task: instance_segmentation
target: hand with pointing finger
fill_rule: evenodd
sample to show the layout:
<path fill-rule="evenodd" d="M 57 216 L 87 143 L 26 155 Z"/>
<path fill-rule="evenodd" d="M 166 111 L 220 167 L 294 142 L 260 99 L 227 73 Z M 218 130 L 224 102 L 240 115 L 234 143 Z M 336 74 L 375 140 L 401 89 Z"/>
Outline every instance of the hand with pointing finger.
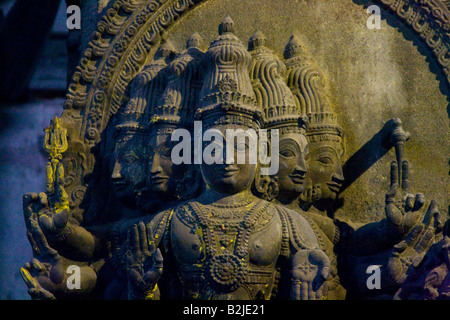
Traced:
<path fill-rule="evenodd" d="M 404 237 L 420 220 L 423 215 L 425 200 L 425 196 L 421 193 L 414 195 L 408 192 L 409 190 L 409 165 L 407 161 L 403 161 L 401 170 L 398 170 L 397 162 L 393 161 L 391 164 L 391 180 L 390 189 L 386 195 L 386 201 L 385 210 L 388 222 L 390 223 L 401 237 Z M 397 176 L 399 171 L 401 172 L 401 177 Z M 432 206 L 429 210 L 433 210 Z"/>

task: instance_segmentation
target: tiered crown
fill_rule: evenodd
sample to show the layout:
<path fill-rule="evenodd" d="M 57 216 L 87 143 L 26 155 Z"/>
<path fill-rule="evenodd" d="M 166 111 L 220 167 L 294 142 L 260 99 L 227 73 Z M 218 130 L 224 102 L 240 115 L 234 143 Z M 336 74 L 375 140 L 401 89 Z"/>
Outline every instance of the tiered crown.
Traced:
<path fill-rule="evenodd" d="M 217 124 L 244 124 L 250 127 L 259 126 L 261 123 L 263 112 L 255 103 L 255 96 L 249 75 L 249 71 L 252 61 L 251 56 L 242 43 L 234 34 L 234 22 L 229 16 L 219 24 L 219 37 L 212 42 L 208 50 L 205 54 L 203 60 L 205 71 L 202 88 L 200 92 L 200 106 L 197 112 L 197 117 L 205 121 L 206 126 Z"/>
<path fill-rule="evenodd" d="M 337 118 L 331 109 L 331 105 L 326 94 L 323 75 L 312 59 L 309 57 L 300 40 L 297 36 L 293 35 L 286 46 L 284 54 L 287 70 L 286 74 L 287 84 L 294 94 L 297 104 L 303 113 L 308 115 L 309 124 L 308 129 L 308 136 L 311 142 L 321 140 L 333 140 L 341 142 L 342 134 L 342 130 L 337 121 Z"/>
<path fill-rule="evenodd" d="M 249 51 L 253 59 L 250 74 L 253 84 L 256 97 L 257 103 L 264 111 L 266 128 L 279 128 L 282 132 L 298 132 L 305 128 L 305 122 L 298 122 L 301 115 L 301 110 L 297 106 L 293 95 L 282 77 L 285 73 L 286 67 L 282 61 L 266 46 L 266 39 L 262 32 L 256 31 L 249 40 Z"/>
<path fill-rule="evenodd" d="M 175 49 L 170 42 L 166 42 L 156 51 L 154 60 L 138 73 L 129 86 L 128 93 L 130 97 L 124 108 L 119 111 L 115 129 L 115 135 L 137 132 L 143 133 L 146 129 L 149 117 L 148 113 L 155 105 L 167 84 L 167 74 L 164 69 L 176 53 Z"/>
<path fill-rule="evenodd" d="M 199 47 L 202 42 L 201 37 L 196 32 L 188 39 L 186 49 L 173 61 L 167 66 L 168 74 L 168 84 L 157 106 L 150 110 L 151 116 L 150 124 L 166 124 L 179 125 L 187 127 L 192 126 L 195 108 L 198 103 L 198 91 L 201 73 L 201 61 L 204 53 Z"/>

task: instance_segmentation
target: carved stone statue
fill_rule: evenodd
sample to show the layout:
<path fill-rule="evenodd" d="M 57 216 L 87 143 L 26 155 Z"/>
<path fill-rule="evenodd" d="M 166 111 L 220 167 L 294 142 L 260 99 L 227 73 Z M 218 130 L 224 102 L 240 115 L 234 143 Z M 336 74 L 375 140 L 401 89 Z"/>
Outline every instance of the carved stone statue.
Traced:
<path fill-rule="evenodd" d="M 305 300 L 370 298 L 381 299 L 448 299 L 449 278 L 448 229 L 435 201 L 426 202 L 424 194 L 410 194 L 409 162 L 404 159 L 404 145 L 407 139 L 400 120 L 394 121 L 391 139 L 397 158 L 391 163 L 389 191 L 376 190 L 386 195 L 384 220 L 365 224 L 342 219 L 337 205 L 344 180 L 344 133 L 326 87 L 326 79 L 297 36 L 292 36 L 284 49 L 284 59 L 268 47 L 268 41 L 261 31 L 253 32 L 246 48 L 236 34 L 233 20 L 228 16 L 219 24 L 219 34 L 204 52 L 202 37 L 197 32 L 189 36 L 184 51 L 177 53 L 164 30 L 174 17 L 188 9 L 177 7 L 169 0 L 165 6 L 148 7 L 131 1 L 113 3 L 100 23 L 71 86 L 62 119 L 55 118 L 46 132 L 45 148 L 51 158 L 47 166 L 47 189 L 45 193 L 25 195 L 23 201 L 27 235 L 33 250 L 33 259 L 20 270 L 32 299 L 184 299 L 209 300 L 301 299 Z M 366 270 L 373 265 L 382 266 L 382 289 L 374 294 L 366 285 Z M 79 268 L 81 275 L 81 289 L 73 290 L 67 286 L 69 268 Z M 119 17 L 129 14 L 131 27 L 122 26 Z M 159 19 L 153 24 L 145 24 L 153 12 Z M 118 36 L 104 37 L 104 33 L 118 32 Z M 266 169 L 275 164 L 276 173 Z M 114 68 L 123 68 L 119 76 Z M 91 61 L 100 56 L 98 65 Z"/>
<path fill-rule="evenodd" d="M 201 172 L 207 187 L 198 197 L 183 203 L 171 210 L 159 214 L 154 218 L 161 223 L 139 224 L 131 234 L 130 257 L 140 256 L 135 251 L 147 250 L 146 259 L 152 260 L 148 271 L 143 268 L 139 269 L 143 282 L 131 290 L 136 298 L 136 292 L 141 292 L 141 298 L 158 297 L 158 260 L 140 239 L 150 238 L 149 243 L 156 243 L 163 247 L 164 259 L 174 263 L 181 289 L 178 297 L 193 299 L 270 299 L 275 287 L 285 289 L 277 293 L 291 299 L 320 299 L 322 295 L 322 282 L 328 277 L 329 261 L 319 247 L 314 233 L 306 221 L 294 212 L 256 197 L 251 190 L 259 169 L 258 164 L 238 163 L 238 154 L 243 153 L 249 158 L 249 146 L 244 142 L 236 145 L 232 155 L 217 138 L 222 135 L 224 143 L 229 139 L 226 129 L 258 129 L 263 118 L 262 110 L 255 103 L 255 97 L 248 72 L 252 59 L 240 41 L 233 33 L 233 22 L 228 16 L 219 26 L 219 37 L 213 42 L 203 58 L 205 73 L 200 94 L 200 105 L 196 116 L 203 121 L 204 127 L 216 131 L 216 140 L 211 142 L 215 150 L 228 160 L 222 164 L 201 165 Z M 129 268 L 133 269 L 138 262 L 133 258 Z M 275 276 L 277 271 L 281 273 L 279 278 Z M 153 286 L 148 285 L 152 280 Z"/>

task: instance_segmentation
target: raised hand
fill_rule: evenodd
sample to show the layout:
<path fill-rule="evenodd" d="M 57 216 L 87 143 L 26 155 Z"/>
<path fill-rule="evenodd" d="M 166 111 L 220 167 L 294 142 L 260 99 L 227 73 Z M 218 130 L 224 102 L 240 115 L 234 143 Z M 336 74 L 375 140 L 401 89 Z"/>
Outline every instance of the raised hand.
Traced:
<path fill-rule="evenodd" d="M 28 288 L 28 292 L 33 299 L 39 299 L 51 300 L 55 299 L 55 295 L 63 293 L 66 291 L 65 275 L 62 260 L 57 251 L 51 248 L 48 244 L 47 240 L 39 226 L 35 220 L 31 219 L 29 222 L 30 226 L 27 233 L 28 237 L 33 249 L 33 255 L 34 257 L 30 263 L 26 263 L 24 267 L 20 269 L 21 275 Z"/>
<path fill-rule="evenodd" d="M 149 225 L 145 226 L 144 222 L 140 222 L 139 224 L 132 227 L 128 234 L 128 240 L 129 248 L 127 251 L 127 273 L 129 288 L 129 299 L 139 299 L 154 300 L 159 299 L 159 290 L 157 286 L 157 282 L 161 276 L 163 268 L 163 259 L 160 251 L 157 247 L 152 231 Z"/>
<path fill-rule="evenodd" d="M 400 236 L 404 236 L 419 222 L 421 217 L 423 216 L 425 200 L 425 196 L 420 193 L 415 195 L 408 193 L 410 184 L 409 179 L 409 165 L 407 161 L 403 161 L 401 170 L 398 170 L 397 162 L 393 161 L 391 164 L 391 178 L 390 189 L 386 195 L 386 203 L 385 210 L 387 219 L 396 230 Z M 401 173 L 401 177 L 399 177 L 399 172 Z"/>
<path fill-rule="evenodd" d="M 291 275 L 291 289 L 290 298 L 293 300 L 321 300 L 326 294 L 326 283 L 325 283 L 329 276 L 331 267 L 330 261 L 323 251 L 319 250 L 303 250 L 296 253 L 293 257 Z"/>
<path fill-rule="evenodd" d="M 405 239 L 396 245 L 393 249 L 388 264 L 388 272 L 391 279 L 398 285 L 403 284 L 412 270 L 416 269 L 421 263 L 429 249 L 435 242 L 437 234 L 442 230 L 443 224 L 435 201 L 431 201 L 427 211 L 422 221 L 412 228 L 412 230 L 406 235 Z"/>
<path fill-rule="evenodd" d="M 56 167 L 56 174 L 54 176 L 51 164 L 49 163 L 47 167 L 47 193 L 29 193 L 24 195 L 23 200 L 23 206 L 25 222 L 28 230 L 30 230 L 30 220 L 35 219 L 46 236 L 52 241 L 60 240 L 70 232 L 68 225 L 69 215 L 69 203 L 68 196 L 64 188 L 64 169 L 62 164 L 58 163 Z M 56 176 L 56 180 L 52 178 Z"/>

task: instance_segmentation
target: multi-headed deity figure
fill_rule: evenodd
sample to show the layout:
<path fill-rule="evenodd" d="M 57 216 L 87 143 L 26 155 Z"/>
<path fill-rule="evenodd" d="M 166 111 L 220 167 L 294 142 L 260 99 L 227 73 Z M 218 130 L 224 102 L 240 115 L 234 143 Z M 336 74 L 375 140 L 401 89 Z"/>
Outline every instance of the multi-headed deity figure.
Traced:
<path fill-rule="evenodd" d="M 197 197 L 183 203 L 170 210 L 159 213 L 151 223 L 135 225 L 131 232 L 129 257 L 130 269 L 140 275 L 142 280 L 140 284 L 132 287 L 132 298 L 158 298 L 164 290 L 159 279 L 162 267 L 154 249 L 159 247 L 164 257 L 164 267 L 174 265 L 179 289 L 178 294 L 173 287 L 171 293 L 186 299 L 271 299 L 275 288 L 287 298 L 298 299 L 320 299 L 322 295 L 322 285 L 328 274 L 329 262 L 326 256 L 320 249 L 313 231 L 304 218 L 292 211 L 258 198 L 252 193 L 252 189 L 258 189 L 259 164 L 249 162 L 249 143 L 238 139 L 234 149 L 224 147 L 230 138 L 227 129 L 257 132 L 263 122 L 263 110 L 255 101 L 255 96 L 249 74 L 252 58 L 241 42 L 233 33 L 233 21 L 228 17 L 219 25 L 219 37 L 212 43 L 202 59 L 204 74 L 200 95 L 200 106 L 196 112 L 197 119 L 202 121 L 204 129 L 214 132 L 202 150 L 213 150 L 212 156 L 221 155 L 224 163 L 201 164 L 201 173 L 207 188 Z M 238 162 L 240 155 L 245 155 L 245 163 Z"/>
<path fill-rule="evenodd" d="M 342 167 L 343 135 L 324 89 L 323 76 L 306 53 L 298 38 L 293 35 L 286 47 L 283 61 L 266 46 L 266 37 L 258 30 L 249 40 L 247 49 L 234 33 L 234 22 L 228 17 L 219 25 L 219 35 L 204 53 L 201 49 L 202 38 L 196 32 L 188 40 L 186 49 L 177 55 L 169 42 L 165 42 L 156 53 L 153 61 L 141 70 L 130 84 L 122 107 L 114 120 L 114 150 L 111 154 L 111 199 L 94 199 L 111 203 L 103 213 L 94 206 L 88 208 L 95 219 L 88 226 L 72 222 L 65 190 L 63 166 L 55 159 L 50 163 L 47 193 L 29 194 L 24 197 L 25 220 L 35 259 L 20 270 L 33 298 L 60 298 L 99 297 L 117 299 L 345 299 L 347 290 L 355 294 L 365 294 L 365 272 L 368 265 L 383 265 L 383 294 L 393 295 L 406 278 L 410 265 L 419 265 L 438 232 L 442 229 L 436 204 L 432 202 L 423 217 L 425 202 L 424 195 L 409 195 L 408 163 L 400 157 L 391 166 L 391 188 L 386 196 L 386 220 L 364 225 L 354 225 L 335 218 L 333 208 L 344 180 Z M 66 284 L 68 266 L 75 266 L 81 269 L 82 290 L 69 290 Z M 181 141 L 190 148 L 178 149 L 179 139 L 195 131 L 194 120 L 201 122 L 204 134 Z M 267 158 L 278 160 L 278 170 L 269 174 Z M 410 293 L 412 284 L 396 295 L 400 298 Z M 441 258 L 434 267 L 449 270 Z M 196 165 L 185 163 L 194 156 Z M 441 246 L 443 251 L 448 249 L 448 241 Z M 269 133 L 270 141 L 262 144 Z"/>

